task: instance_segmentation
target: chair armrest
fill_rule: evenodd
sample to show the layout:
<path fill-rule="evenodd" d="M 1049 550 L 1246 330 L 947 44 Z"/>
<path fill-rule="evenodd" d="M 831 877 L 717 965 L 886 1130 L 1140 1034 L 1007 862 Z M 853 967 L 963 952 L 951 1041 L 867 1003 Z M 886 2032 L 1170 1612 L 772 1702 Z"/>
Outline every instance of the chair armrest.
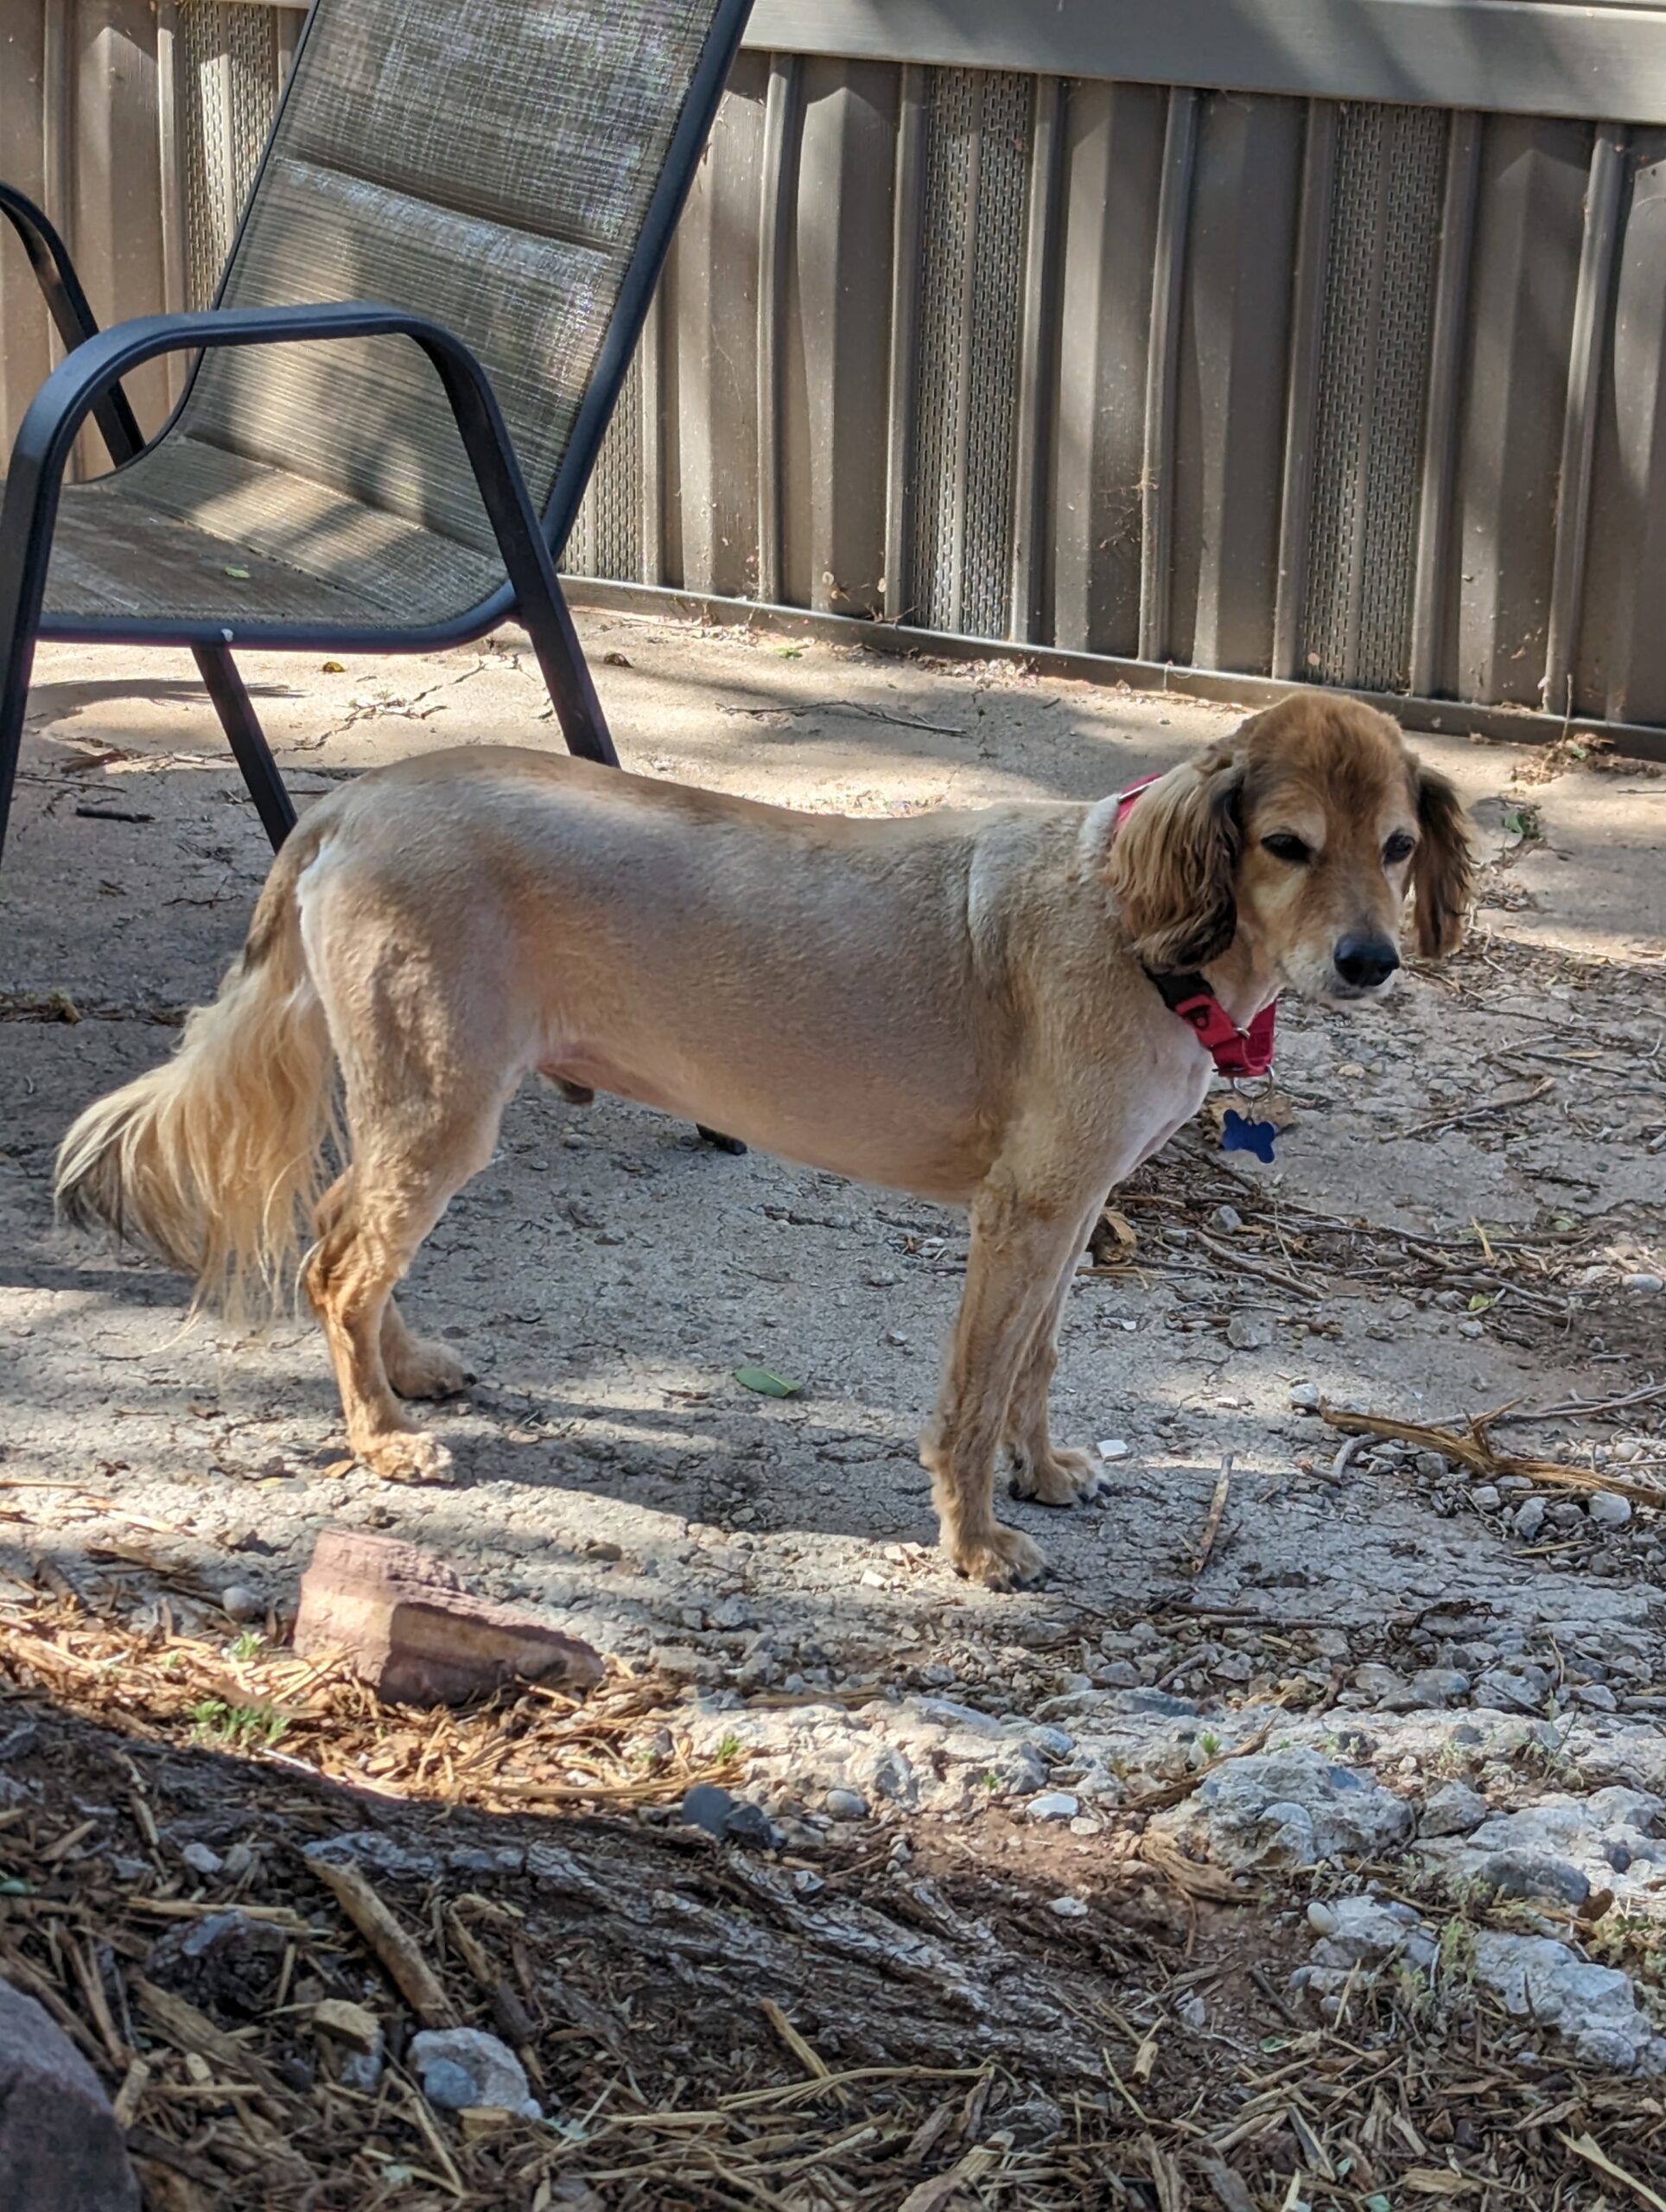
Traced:
<path fill-rule="evenodd" d="M 41 208 L 21 192 L 0 181 L 0 215 L 8 219 L 21 240 L 49 312 L 66 348 L 73 352 L 97 334 L 98 326 L 64 240 Z M 93 410 L 111 459 L 118 464 L 141 451 L 145 441 L 128 400 L 118 385 L 99 397 Z"/>
<path fill-rule="evenodd" d="M 197 311 L 130 319 L 89 338 L 54 369 L 26 410 L 8 467 L 0 522 L 0 670 L 14 638 L 34 635 L 39 620 L 64 467 L 84 419 L 126 373 L 169 351 L 390 335 L 406 337 L 423 349 L 439 376 L 518 600 L 533 607 L 560 600 L 551 552 L 525 485 L 499 403 L 484 367 L 461 340 L 427 317 L 390 306 L 361 302 Z"/>

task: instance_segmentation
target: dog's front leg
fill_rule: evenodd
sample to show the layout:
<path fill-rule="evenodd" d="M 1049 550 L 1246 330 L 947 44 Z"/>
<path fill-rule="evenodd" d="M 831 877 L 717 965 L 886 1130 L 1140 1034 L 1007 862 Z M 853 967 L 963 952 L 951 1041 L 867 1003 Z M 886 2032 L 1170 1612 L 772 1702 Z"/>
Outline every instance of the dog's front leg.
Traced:
<path fill-rule="evenodd" d="M 933 1423 L 922 1447 L 922 1460 L 932 1474 L 944 1546 L 958 1570 L 997 1589 L 1037 1578 L 1046 1567 L 1045 1555 L 1029 1538 L 997 1522 L 993 1503 L 995 1465 L 1019 1367 L 1050 1316 L 1056 1291 L 1079 1245 L 1084 1211 L 1079 1192 L 1059 1193 L 998 1165 L 979 1190 L 971 1207 L 971 1237 L 965 1287 Z"/>
<path fill-rule="evenodd" d="M 1056 1338 L 1080 1254 L 1101 1208 L 1097 1202 L 1082 1220 L 1036 1330 L 1018 1363 L 1005 1426 L 1004 1445 L 1012 1469 L 1012 1495 L 1059 1506 L 1091 1501 L 1104 1494 L 1110 1486 L 1098 1462 L 1082 1451 L 1056 1446 L 1051 1438 L 1048 1408 L 1049 1390 L 1057 1363 Z"/>

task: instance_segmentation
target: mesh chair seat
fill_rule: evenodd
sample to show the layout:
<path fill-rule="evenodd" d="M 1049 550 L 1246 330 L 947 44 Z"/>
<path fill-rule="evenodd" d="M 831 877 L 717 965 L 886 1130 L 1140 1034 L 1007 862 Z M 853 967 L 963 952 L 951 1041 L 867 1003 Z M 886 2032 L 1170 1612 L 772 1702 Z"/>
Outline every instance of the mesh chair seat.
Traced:
<path fill-rule="evenodd" d="M 37 634 L 188 644 L 270 836 L 281 842 L 296 817 L 232 655 L 234 644 L 418 646 L 473 637 L 512 607 L 527 626 L 569 746 L 595 760 L 618 760 L 552 563 L 570 526 L 747 18 L 745 0 L 315 0 L 241 225 L 210 315 L 146 317 L 100 336 L 62 240 L 43 213 L 13 187 L 0 188 L 0 215 L 21 235 L 69 353 L 18 434 L 0 534 L 0 838 L 3 838 Z M 198 355 L 176 415 L 148 447 L 115 380 L 169 346 Z M 66 454 L 89 407 L 120 467 L 106 479 L 58 488 Z"/>
<path fill-rule="evenodd" d="M 178 435 L 110 477 L 64 488 L 48 574 L 46 605 L 48 627 L 63 631 L 115 620 L 209 621 L 236 631 L 252 621 L 302 624 L 310 629 L 402 629 L 446 622 L 488 597 L 504 581 L 497 554 L 435 531 L 302 475 Z"/>

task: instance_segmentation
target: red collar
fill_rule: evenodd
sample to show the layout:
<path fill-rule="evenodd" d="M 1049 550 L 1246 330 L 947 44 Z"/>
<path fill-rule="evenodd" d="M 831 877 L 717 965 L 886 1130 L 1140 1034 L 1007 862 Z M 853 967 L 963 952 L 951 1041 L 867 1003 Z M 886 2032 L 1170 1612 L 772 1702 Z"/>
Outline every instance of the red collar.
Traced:
<path fill-rule="evenodd" d="M 1222 1075 L 1231 1077 L 1260 1076 L 1269 1071 L 1274 1057 L 1276 1004 L 1271 1002 L 1254 1016 L 1247 1031 L 1240 1030 L 1201 975 L 1192 972 L 1160 972 L 1147 967 L 1144 971 L 1172 1011 L 1186 1022 Z M 1121 827 L 1140 795 L 1160 778 L 1158 771 L 1127 787 L 1119 796 L 1113 833 Z"/>

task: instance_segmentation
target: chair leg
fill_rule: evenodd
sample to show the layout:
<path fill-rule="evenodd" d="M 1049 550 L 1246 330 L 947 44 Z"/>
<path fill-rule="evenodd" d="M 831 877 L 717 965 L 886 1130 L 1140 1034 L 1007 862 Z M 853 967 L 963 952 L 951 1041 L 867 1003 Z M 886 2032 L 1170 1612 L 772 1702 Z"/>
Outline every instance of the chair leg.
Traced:
<path fill-rule="evenodd" d="M 541 607 L 524 590 L 520 594 L 520 613 L 530 634 L 569 753 L 614 767 L 620 765 L 567 602 L 557 586 Z"/>
<path fill-rule="evenodd" d="M 194 647 L 195 661 L 274 851 L 282 846 L 297 818 L 247 691 L 228 650 L 214 646 Z"/>
<path fill-rule="evenodd" d="M 15 641 L 9 660 L 22 665 L 0 665 L 0 855 L 3 854 L 27 702 L 29 671 L 33 657 L 32 640 Z"/>

